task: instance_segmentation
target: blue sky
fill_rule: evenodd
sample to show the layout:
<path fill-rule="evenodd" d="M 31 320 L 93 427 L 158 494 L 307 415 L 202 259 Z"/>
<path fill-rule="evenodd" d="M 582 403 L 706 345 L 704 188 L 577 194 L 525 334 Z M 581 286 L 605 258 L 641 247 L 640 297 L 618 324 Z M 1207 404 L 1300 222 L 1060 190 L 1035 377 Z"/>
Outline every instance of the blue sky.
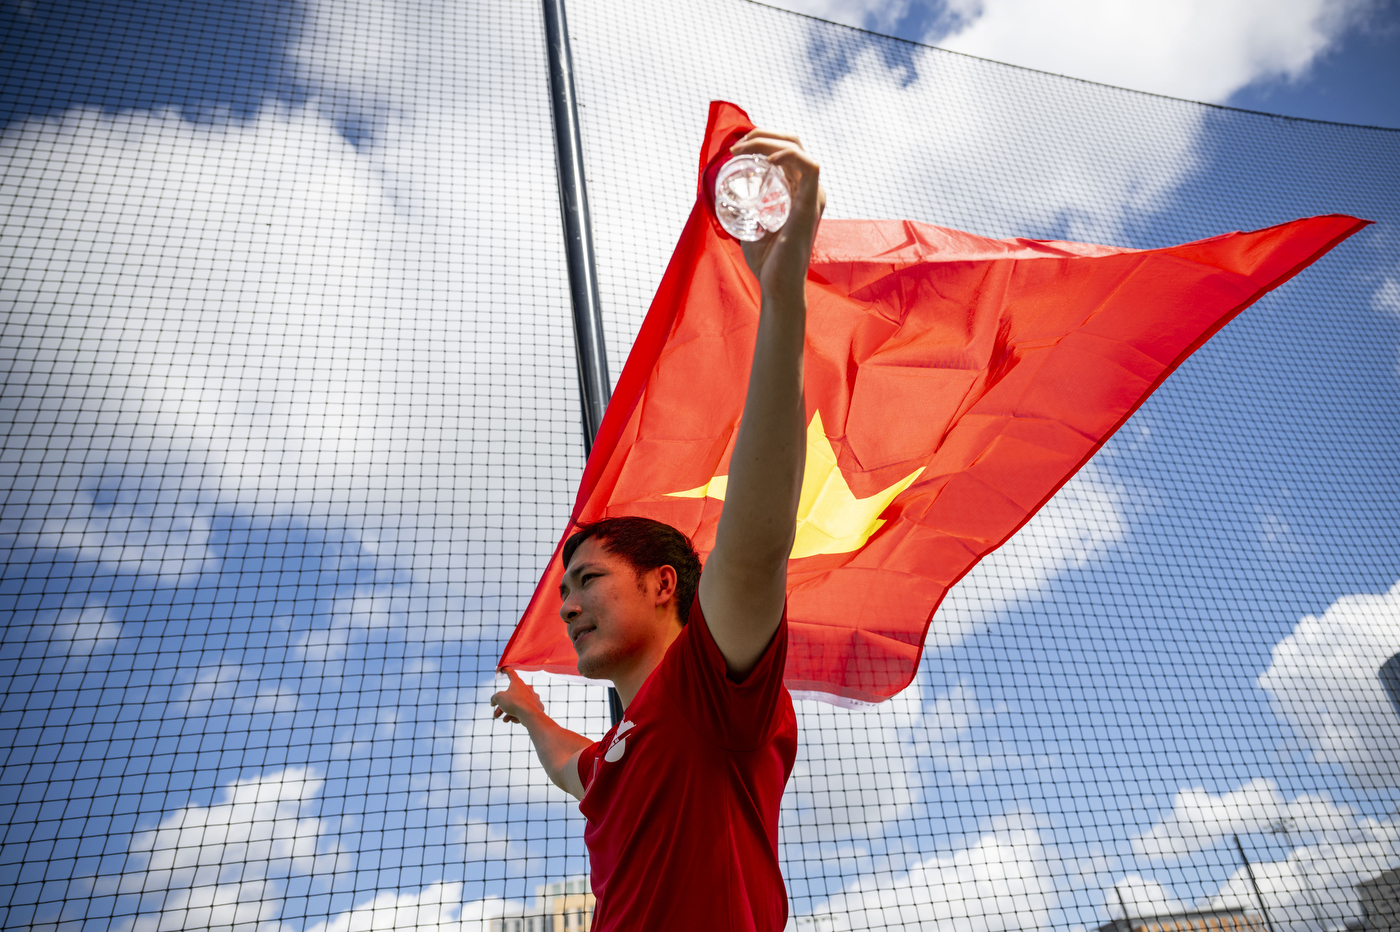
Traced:
<path fill-rule="evenodd" d="M 2 310 L 6 364 L 0 729 L 0 880 L 6 929 L 250 929 L 284 932 L 405 927 L 463 932 L 586 865 L 577 810 L 541 776 L 522 733 L 489 722 L 492 668 L 566 516 L 583 458 L 536 4 L 34 3 L 4 4 Z M 921 675 L 906 693 L 873 711 L 801 703 L 804 751 L 788 795 L 783 840 L 794 911 L 840 928 L 1091 929 L 1125 900 L 1137 911 L 1251 901 L 1228 836 L 1241 834 L 1284 932 L 1354 920 L 1354 881 L 1400 861 L 1400 727 L 1372 669 L 1400 647 L 1399 475 L 1400 333 L 1396 135 L 1262 118 L 1008 70 L 737 2 L 677 4 L 664 24 L 623 3 L 570 3 L 612 371 L 616 377 L 693 197 L 693 163 L 708 98 L 735 99 L 762 121 L 798 128 L 824 162 L 833 216 L 903 216 L 998 236 L 1062 237 L 1149 247 L 1336 210 L 1378 221 L 1226 329 L 1182 368 L 1034 523 L 963 582 L 936 617 Z M 1284 113 L 1398 126 L 1380 73 L 1394 8 L 1347 0 L 1256 4 L 1196 4 L 1212 37 L 1210 67 L 1187 66 L 1194 33 L 1147 19 L 1057 48 L 1098 80 Z M 914 5 L 806 4 L 813 11 L 1012 60 L 1019 0 L 992 0 L 949 24 Z M 550 710 L 585 733 L 606 727 L 601 688 L 541 679 Z M 733 40 L 722 51 L 692 40 L 720 22 Z"/>
<path fill-rule="evenodd" d="M 1337 47 L 1327 53 L 1312 65 L 1306 76 L 1295 82 L 1277 81 L 1239 91 L 1228 100 L 1233 106 L 1307 118 L 1394 128 L 1400 128 L 1400 57 L 1400 9 L 1391 4 L 1370 25 L 1347 32 Z"/>
<path fill-rule="evenodd" d="M 1023 49 L 1013 42 L 983 46 L 976 51 L 992 59 L 1116 85 L 1272 113 L 1321 120 L 1400 128 L 1400 6 L 1387 2 L 1338 3 L 1283 3 L 1272 6 L 1242 2 L 1221 4 L 1217 9 L 1226 12 L 1213 22 L 1206 4 L 1185 3 L 1173 5 L 1196 16 L 1195 29 L 1227 28 L 1231 10 L 1255 9 L 1289 22 L 1290 27 L 1303 32 L 1318 20 L 1345 11 L 1334 25 L 1319 27 L 1320 49 L 1305 56 L 1304 64 L 1286 74 L 1266 73 L 1242 86 L 1217 95 L 1192 94 L 1174 86 L 1171 72 L 1149 75 L 1120 64 L 1103 68 L 1104 44 L 1116 44 L 1129 51 L 1173 39 L 1153 34 L 1155 11 L 1172 9 L 1164 5 L 1144 5 L 1099 32 L 1087 31 L 1046 40 L 1045 45 L 1058 42 L 1071 47 L 1062 58 L 1053 58 L 1055 49 Z M 997 9 L 997 0 L 987 4 L 918 0 L 777 0 L 775 5 L 918 42 L 954 47 L 958 32 L 977 19 L 976 8 Z M 1050 14 L 1071 23 L 1110 19 L 1111 5 L 1080 1 L 1041 5 Z M 1178 41 L 1192 42 L 1191 32 L 1185 30 Z M 1257 33 L 1265 31 L 1263 22 L 1250 26 Z M 1134 28 L 1133 17 L 1138 17 L 1141 29 Z"/>

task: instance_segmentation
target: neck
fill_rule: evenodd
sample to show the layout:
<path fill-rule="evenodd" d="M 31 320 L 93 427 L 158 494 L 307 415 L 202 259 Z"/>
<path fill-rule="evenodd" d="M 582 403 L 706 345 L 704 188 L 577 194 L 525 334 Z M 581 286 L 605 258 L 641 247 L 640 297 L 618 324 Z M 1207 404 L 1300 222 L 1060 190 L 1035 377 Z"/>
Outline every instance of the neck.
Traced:
<path fill-rule="evenodd" d="M 617 690 L 624 709 L 629 706 L 649 677 L 664 657 L 666 652 L 682 630 L 678 622 L 666 627 L 664 635 L 649 643 L 648 648 L 637 656 L 625 671 L 616 671 L 611 678 L 614 686 Z"/>

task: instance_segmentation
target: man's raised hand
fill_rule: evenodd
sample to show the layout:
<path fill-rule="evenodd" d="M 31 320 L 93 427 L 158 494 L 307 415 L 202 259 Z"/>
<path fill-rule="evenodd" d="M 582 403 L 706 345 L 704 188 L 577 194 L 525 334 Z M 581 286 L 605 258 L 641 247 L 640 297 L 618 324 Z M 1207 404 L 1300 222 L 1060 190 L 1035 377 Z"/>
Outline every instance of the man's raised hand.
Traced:
<path fill-rule="evenodd" d="M 825 205 L 825 194 L 819 182 L 820 166 L 805 150 L 796 135 L 755 128 L 730 149 L 734 155 L 760 154 L 784 171 L 792 199 L 789 217 L 782 228 L 758 241 L 741 243 L 747 264 L 759 281 L 765 295 L 774 298 L 802 295 L 806 273 L 816 233 Z"/>
<path fill-rule="evenodd" d="M 730 459 L 728 489 L 712 549 L 699 583 L 699 596 L 706 622 L 733 678 L 742 679 L 758 663 L 780 625 L 785 603 L 787 560 L 792 547 L 804 471 L 806 440 L 803 362 L 806 310 L 806 278 L 817 228 L 825 205 L 819 168 L 794 135 L 754 129 L 731 149 L 736 154 L 762 154 L 785 172 L 792 198 L 788 220 L 782 228 L 757 242 L 743 244 L 745 259 L 761 286 L 761 305 L 743 413 Z"/>

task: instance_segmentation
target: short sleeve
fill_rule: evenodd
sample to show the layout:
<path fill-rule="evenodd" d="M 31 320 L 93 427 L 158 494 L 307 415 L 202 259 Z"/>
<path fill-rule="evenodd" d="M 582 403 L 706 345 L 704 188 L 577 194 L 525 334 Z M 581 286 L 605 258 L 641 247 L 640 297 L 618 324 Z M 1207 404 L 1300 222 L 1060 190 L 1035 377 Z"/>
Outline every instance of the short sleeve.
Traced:
<path fill-rule="evenodd" d="M 674 704 L 702 736 L 716 745 L 731 751 L 747 751 L 756 749 L 771 741 L 791 700 L 783 686 L 788 632 L 786 610 L 771 641 L 755 667 L 740 683 L 729 679 L 727 664 L 708 628 L 697 594 L 686 625 L 663 661 L 660 669 L 663 684 Z"/>
<path fill-rule="evenodd" d="M 589 786 L 597 761 L 602 744 L 601 742 L 596 742 L 581 750 L 577 762 L 577 773 L 581 784 L 586 792 Z"/>

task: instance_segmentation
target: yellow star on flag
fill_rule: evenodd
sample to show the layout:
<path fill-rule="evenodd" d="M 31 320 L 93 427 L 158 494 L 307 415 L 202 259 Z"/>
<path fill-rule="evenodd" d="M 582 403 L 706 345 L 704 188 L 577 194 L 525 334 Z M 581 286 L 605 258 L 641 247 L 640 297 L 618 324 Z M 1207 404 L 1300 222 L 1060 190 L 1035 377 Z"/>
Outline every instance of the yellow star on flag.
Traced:
<path fill-rule="evenodd" d="M 825 433 L 819 410 L 808 427 L 806 461 L 797 516 L 797 531 L 790 557 L 794 559 L 822 554 L 844 553 L 859 550 L 885 522 L 878 515 L 924 471 L 920 468 L 890 487 L 866 498 L 856 497 L 841 471 L 833 448 Z M 728 476 L 722 475 L 697 488 L 675 493 L 669 493 L 669 497 L 725 499 Z"/>

